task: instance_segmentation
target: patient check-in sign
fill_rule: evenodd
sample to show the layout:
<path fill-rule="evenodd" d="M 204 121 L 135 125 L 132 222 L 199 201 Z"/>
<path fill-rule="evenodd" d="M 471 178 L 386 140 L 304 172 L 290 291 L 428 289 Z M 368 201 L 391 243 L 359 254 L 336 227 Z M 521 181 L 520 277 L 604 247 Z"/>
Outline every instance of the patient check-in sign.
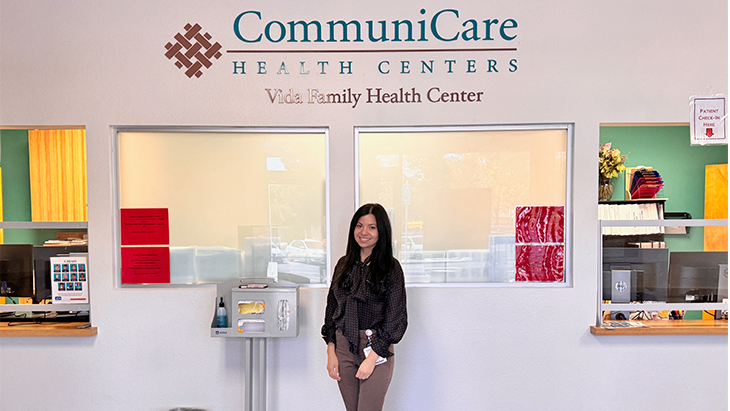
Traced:
<path fill-rule="evenodd" d="M 715 145 L 728 144 L 727 121 L 727 96 L 723 95 L 718 95 L 714 96 L 693 96 L 690 100 L 690 119 L 691 145 Z"/>
<path fill-rule="evenodd" d="M 144 209 L 121 209 L 120 222 L 121 246 L 121 272 L 122 284 L 161 283 L 169 283 L 170 279 L 169 242 L 169 217 L 167 208 L 148 208 Z"/>

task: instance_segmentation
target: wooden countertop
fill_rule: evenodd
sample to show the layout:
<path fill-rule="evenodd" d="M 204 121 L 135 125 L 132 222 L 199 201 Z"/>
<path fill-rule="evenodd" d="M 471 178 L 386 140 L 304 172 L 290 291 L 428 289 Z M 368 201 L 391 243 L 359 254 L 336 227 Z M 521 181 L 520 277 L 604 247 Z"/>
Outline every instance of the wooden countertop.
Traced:
<path fill-rule="evenodd" d="M 77 328 L 88 323 L 80 322 L 56 322 L 48 321 L 40 324 L 32 323 L 4 322 L 0 323 L 0 337 L 88 337 L 96 335 L 98 331 L 97 327 Z"/>
<path fill-rule="evenodd" d="M 649 321 L 637 321 L 647 326 L 645 327 L 615 327 L 617 328 L 591 326 L 589 331 L 593 334 L 602 336 L 609 335 L 728 335 L 728 320 L 651 320 Z"/>

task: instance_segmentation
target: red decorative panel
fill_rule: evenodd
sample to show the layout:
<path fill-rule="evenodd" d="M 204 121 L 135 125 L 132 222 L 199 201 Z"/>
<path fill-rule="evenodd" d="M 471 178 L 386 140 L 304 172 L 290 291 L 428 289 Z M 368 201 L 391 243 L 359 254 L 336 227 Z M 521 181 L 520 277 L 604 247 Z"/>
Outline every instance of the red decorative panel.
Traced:
<path fill-rule="evenodd" d="M 516 209 L 516 216 L 515 221 L 516 227 L 516 243 L 564 243 L 564 206 L 518 206 Z"/>
<path fill-rule="evenodd" d="M 564 245 L 516 245 L 516 281 L 551 282 L 562 282 L 564 278 Z"/>

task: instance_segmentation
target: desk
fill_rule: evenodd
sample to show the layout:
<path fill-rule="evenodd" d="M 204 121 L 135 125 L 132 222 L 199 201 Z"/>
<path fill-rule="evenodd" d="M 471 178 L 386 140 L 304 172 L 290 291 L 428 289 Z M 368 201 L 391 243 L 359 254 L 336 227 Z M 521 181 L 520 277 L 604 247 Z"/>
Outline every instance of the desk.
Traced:
<path fill-rule="evenodd" d="M 638 321 L 648 326 L 646 327 L 608 328 L 604 327 L 590 326 L 590 333 L 601 336 L 622 335 L 723 335 L 728 335 L 728 320 L 651 320 L 647 321 Z"/>
<path fill-rule="evenodd" d="M 77 322 L 60 322 L 54 323 L 50 321 L 41 324 L 29 323 L 25 324 L 13 323 L 10 325 L 6 322 L 0 323 L 0 337 L 89 337 L 97 334 L 97 327 L 79 328 L 79 326 L 89 323 Z"/>

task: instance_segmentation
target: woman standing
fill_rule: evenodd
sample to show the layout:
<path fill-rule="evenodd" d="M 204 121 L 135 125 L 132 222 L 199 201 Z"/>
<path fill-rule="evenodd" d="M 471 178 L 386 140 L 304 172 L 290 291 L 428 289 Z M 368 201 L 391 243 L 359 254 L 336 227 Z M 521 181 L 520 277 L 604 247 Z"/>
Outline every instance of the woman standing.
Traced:
<path fill-rule="evenodd" d="M 403 271 L 398 260 L 393 257 L 391 226 L 386 210 L 379 204 L 365 204 L 358 209 L 351 220 L 346 253 L 336 265 L 328 297 L 322 335 L 327 345 L 327 369 L 329 376 L 338 382 L 347 411 L 373 411 L 382 410 L 385 397 L 393 372 L 395 358 L 391 347 L 402 339 L 407 326 L 406 296 Z"/>

